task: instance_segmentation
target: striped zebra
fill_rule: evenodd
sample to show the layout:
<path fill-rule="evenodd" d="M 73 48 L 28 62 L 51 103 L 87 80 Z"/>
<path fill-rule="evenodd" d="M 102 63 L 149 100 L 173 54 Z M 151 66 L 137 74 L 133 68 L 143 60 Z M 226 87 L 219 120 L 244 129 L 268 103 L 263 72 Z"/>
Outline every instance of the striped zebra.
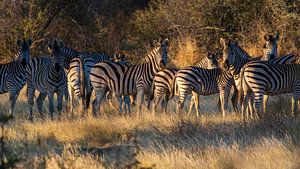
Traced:
<path fill-rule="evenodd" d="M 168 102 L 170 98 L 170 94 L 172 91 L 172 82 L 174 78 L 176 73 L 179 69 L 175 68 L 165 68 L 157 73 L 154 78 L 152 85 L 151 99 L 153 99 L 152 110 L 154 116 L 157 106 L 162 97 L 161 105 L 164 109 L 164 113 L 166 113 L 167 107 Z M 218 62 L 217 60 L 221 53 L 217 52 L 216 54 L 212 54 L 208 52 L 206 57 L 205 57 L 195 64 L 195 66 L 210 69 L 216 68 L 218 66 Z M 194 102 L 190 102 L 190 112 L 194 106 Z M 190 100 L 194 100 L 193 98 Z"/>
<path fill-rule="evenodd" d="M 227 100 L 231 87 L 233 83 L 233 79 L 231 75 L 227 71 L 223 71 L 219 68 L 215 69 L 205 69 L 193 66 L 192 66 L 179 70 L 175 75 L 173 82 L 173 93 L 179 96 L 177 104 L 177 112 L 181 113 L 183 108 L 186 97 L 191 93 L 194 102 L 196 106 L 196 112 L 197 118 L 199 115 L 199 95 L 210 95 L 219 93 L 220 97 L 221 105 L 221 110 L 224 117 L 225 115 L 225 105 L 228 101 Z"/>
<path fill-rule="evenodd" d="M 80 104 L 81 110 L 83 117 L 86 110 L 86 94 L 91 93 L 91 85 L 90 85 L 87 77 L 86 76 L 86 66 L 84 63 L 84 58 L 85 58 L 83 54 L 79 53 L 79 56 L 72 59 L 69 64 L 69 69 L 67 70 L 68 92 L 69 96 L 68 103 L 69 113 L 70 111 L 73 115 L 73 110 L 74 104 L 73 106 L 74 94 L 78 97 L 76 98 L 80 98 Z"/>
<path fill-rule="evenodd" d="M 104 60 L 110 60 L 109 56 L 103 53 L 97 53 L 79 52 L 71 48 L 65 47 L 62 48 L 62 53 L 64 57 L 64 67 L 67 71 L 68 81 L 68 95 L 69 95 L 67 108 L 68 107 L 69 108 L 68 112 L 73 112 L 73 107 L 74 93 L 81 101 L 81 106 L 82 114 L 86 113 L 86 112 L 89 107 L 91 94 L 92 94 L 92 88 L 89 77 L 90 71 L 94 64 L 100 62 Z M 82 80 L 82 79 L 84 75 L 84 80 Z M 82 67 L 80 66 L 82 63 Z M 84 91 L 84 96 L 83 94 Z"/>
<path fill-rule="evenodd" d="M 265 94 L 270 95 L 277 95 L 287 93 L 293 93 L 292 102 L 292 112 L 294 115 L 299 114 L 298 105 L 300 94 L 300 65 L 296 64 L 284 64 L 282 65 L 265 62 L 252 62 L 244 66 L 242 73 L 242 88 L 244 93 L 244 97 L 242 107 L 242 114 L 246 114 L 246 110 L 247 108 L 250 95 L 253 94 L 254 96 L 254 112 L 262 119 L 262 114 L 261 105 L 263 98 Z"/>
<path fill-rule="evenodd" d="M 139 64 L 127 66 L 122 65 L 117 63 L 109 62 L 102 62 L 94 65 L 91 71 L 90 78 L 96 94 L 96 98 L 93 102 L 93 112 L 95 115 L 98 111 L 103 98 L 108 90 L 111 90 L 118 98 L 120 104 L 121 102 L 120 96 L 125 95 L 137 95 L 137 116 L 139 116 L 144 96 L 144 94 L 150 92 L 152 82 L 155 74 L 163 68 L 164 68 L 167 62 L 168 54 L 167 56 L 168 40 L 166 39 L 157 43 L 156 42 L 156 47 L 149 53 L 148 53 L 146 58 L 146 62 Z M 122 111 L 120 106 L 120 112 Z"/>
<path fill-rule="evenodd" d="M 126 66 L 130 66 L 132 64 L 128 61 L 127 54 L 127 53 L 123 51 L 119 51 L 114 53 L 112 60 L 113 62 L 121 64 Z M 125 114 L 126 112 L 130 113 L 130 105 L 134 103 L 134 99 L 135 99 L 134 95 L 126 96 L 125 97 L 124 95 L 120 97 L 122 97 L 122 101 L 121 105 L 123 108 L 123 101 L 125 105 L 124 111 L 125 109 Z M 111 106 L 112 107 L 113 107 L 112 98 L 112 94 L 114 94 L 110 91 L 108 91 L 106 95 L 106 97 L 108 100 Z"/>
<path fill-rule="evenodd" d="M 5 93 L 9 93 L 9 99 L 10 107 L 9 112 L 10 116 L 14 117 L 14 110 L 16 101 L 19 95 L 20 91 L 24 86 L 26 82 L 25 75 L 26 70 L 26 66 L 28 65 L 30 58 L 30 47 L 32 43 L 32 39 L 25 40 L 24 38 L 23 41 L 19 40 L 17 40 L 17 44 L 19 48 L 18 52 L 15 55 L 15 59 L 12 61 L 6 64 L 0 64 L 0 92 L 1 94 Z"/>
<path fill-rule="evenodd" d="M 26 78 L 28 87 L 28 102 L 29 120 L 33 120 L 32 110 L 33 104 L 33 98 L 36 89 L 40 92 L 36 100 L 37 104 L 38 110 L 43 119 L 43 102 L 47 95 L 48 96 L 49 106 L 49 110 L 51 118 L 53 119 L 54 107 L 54 93 L 58 94 L 57 95 L 57 109 L 60 116 L 62 109 L 62 101 L 63 95 L 67 87 L 67 78 L 65 72 L 63 68 L 63 59 L 61 51 L 62 46 L 58 44 L 56 40 L 53 43 L 48 45 L 48 49 L 51 54 L 50 58 L 48 57 L 38 57 L 31 59 L 31 60 L 27 68 L 26 74 Z"/>
<path fill-rule="evenodd" d="M 233 75 L 235 84 L 240 92 L 242 97 L 243 92 L 242 85 L 242 74 L 240 74 L 241 71 L 244 66 L 248 63 L 249 63 L 253 62 L 248 54 L 240 47 L 236 41 L 229 40 L 227 44 L 223 38 L 221 38 L 220 41 L 221 45 L 223 48 L 224 58 L 224 62 L 223 64 L 225 69 L 227 70 Z M 267 61 L 268 62 L 272 64 L 286 64 L 291 63 L 295 61 L 295 56 L 291 54 L 271 60 Z M 264 99 L 264 110 L 266 110 L 267 99 Z M 255 61 L 255 62 L 259 62 L 259 61 Z M 264 62 L 262 61 L 260 61 L 260 62 Z M 251 110 L 251 105 L 250 108 Z"/>

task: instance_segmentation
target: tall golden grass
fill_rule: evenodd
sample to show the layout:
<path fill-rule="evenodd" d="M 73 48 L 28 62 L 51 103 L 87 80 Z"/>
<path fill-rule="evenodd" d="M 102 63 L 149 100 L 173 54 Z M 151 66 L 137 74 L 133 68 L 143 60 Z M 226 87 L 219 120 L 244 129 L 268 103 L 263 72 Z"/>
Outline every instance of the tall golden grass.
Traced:
<path fill-rule="evenodd" d="M 216 110 L 215 104 L 217 100 L 216 96 L 203 97 L 201 106 L 204 113 L 204 118 L 197 119 L 194 115 L 180 117 L 173 113 L 174 101 L 169 108 L 170 114 L 159 113 L 154 117 L 146 110 L 141 117 L 119 115 L 114 109 L 108 108 L 102 111 L 101 118 L 84 118 L 78 117 L 72 118 L 65 116 L 60 120 L 49 120 L 41 121 L 37 119 L 33 123 L 26 120 L 26 99 L 22 94 L 17 103 L 18 109 L 17 118 L 5 127 L 6 145 L 9 151 L 21 160 L 14 167 L 22 168 L 126 168 L 128 163 L 124 164 L 126 160 L 120 157 L 124 151 L 117 150 L 117 155 L 110 154 L 98 157 L 88 153 L 82 153 L 79 148 L 98 148 L 127 145 L 135 146 L 137 150 L 136 160 L 140 162 L 134 168 L 217 168 L 290 168 L 300 168 L 300 148 L 300 120 L 295 118 L 279 118 L 268 120 L 262 122 L 252 121 L 245 122 L 234 113 L 230 112 L 224 119 Z M 7 100 L 6 95 L 1 95 L 4 104 Z M 6 105 L 2 105 L 3 111 L 7 111 Z"/>

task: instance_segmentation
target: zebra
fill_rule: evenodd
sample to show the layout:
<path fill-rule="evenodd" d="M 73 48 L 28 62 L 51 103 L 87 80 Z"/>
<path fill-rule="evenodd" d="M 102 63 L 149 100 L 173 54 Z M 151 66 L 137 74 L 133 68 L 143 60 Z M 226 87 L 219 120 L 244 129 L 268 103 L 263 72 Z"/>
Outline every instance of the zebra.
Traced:
<path fill-rule="evenodd" d="M 80 97 L 80 104 L 83 117 L 86 110 L 86 93 L 91 93 L 91 87 L 86 76 L 86 66 L 84 63 L 84 58 L 85 58 L 83 54 L 79 53 L 79 57 L 76 57 L 71 60 L 69 64 L 69 69 L 67 70 L 68 86 L 68 95 L 69 93 L 68 106 L 69 110 L 68 111 L 72 113 L 73 116 L 73 105 L 74 93 L 79 99 Z"/>
<path fill-rule="evenodd" d="M 126 66 L 130 66 L 132 64 L 128 61 L 127 57 L 127 53 L 124 51 L 118 51 L 116 52 L 115 52 L 112 58 L 112 61 Z M 130 112 L 130 105 L 133 104 L 134 104 L 134 99 L 135 99 L 134 95 L 126 96 L 123 95 L 122 98 L 122 102 L 126 103 L 125 104 L 125 112 L 131 113 Z M 106 95 L 106 97 L 108 100 L 111 106 L 112 107 L 113 107 L 112 100 L 112 92 L 110 91 L 108 91 Z"/>
<path fill-rule="evenodd" d="M 193 66 L 192 66 L 179 70 L 175 75 L 173 82 L 173 93 L 179 96 L 177 104 L 177 112 L 181 113 L 183 108 L 184 103 L 187 95 L 191 94 L 194 102 L 196 106 L 196 116 L 199 117 L 199 95 L 210 95 L 220 93 L 221 109 L 223 116 L 225 116 L 225 103 L 227 103 L 227 99 L 232 85 L 233 83 L 233 79 L 231 75 L 227 71 L 223 71 L 219 68 L 213 69 L 205 69 Z"/>
<path fill-rule="evenodd" d="M 267 34 L 264 37 L 265 42 L 263 46 L 263 56 L 261 60 L 266 60 L 264 61 L 272 60 L 277 58 L 277 43 L 279 39 L 279 32 L 277 32 L 276 31 L 275 36 Z"/>
<path fill-rule="evenodd" d="M 111 90 L 118 98 L 121 107 L 121 101 L 120 96 L 125 95 L 130 95 L 137 94 L 137 118 L 140 112 L 144 96 L 145 93 L 149 93 L 153 79 L 154 75 L 163 68 L 164 68 L 167 62 L 168 56 L 167 52 L 168 44 L 168 39 L 165 40 L 158 42 L 155 47 L 151 52 L 147 54 L 146 62 L 139 64 L 127 66 L 116 63 L 110 62 L 102 62 L 94 65 L 91 71 L 90 78 L 96 94 L 96 98 L 93 102 L 93 112 L 95 115 L 98 111 L 103 98 L 108 90 Z M 122 111 L 120 106 L 120 112 Z"/>
<path fill-rule="evenodd" d="M 241 73 L 242 75 L 242 88 L 244 93 L 244 97 L 242 107 L 242 114 L 245 114 L 247 107 L 250 95 L 252 92 L 254 96 L 254 110 L 256 114 L 258 114 L 259 118 L 263 118 L 262 117 L 261 103 L 265 94 L 272 95 L 277 95 L 287 93 L 293 93 L 292 102 L 292 114 L 298 114 L 298 102 L 300 95 L 300 65 L 296 64 L 284 64 L 282 65 L 265 62 L 252 62 L 245 65 Z"/>
<path fill-rule="evenodd" d="M 242 70 L 243 66 L 247 64 L 249 61 L 249 63 L 253 62 L 248 54 L 240 47 L 236 41 L 229 40 L 227 44 L 223 38 L 221 38 L 220 41 L 222 48 L 223 46 L 224 59 L 223 66 L 225 70 L 229 71 L 232 76 L 234 77 L 234 81 L 237 87 L 240 92 L 240 96 L 242 96 L 243 92 L 242 85 L 242 74 L 240 74 L 241 69 Z M 295 61 L 295 56 L 292 54 L 288 54 L 288 55 L 271 60 L 267 61 L 268 62 L 272 64 L 284 64 L 291 63 Z M 267 99 L 264 99 L 264 110 L 266 110 Z M 257 60 L 254 62 L 264 62 L 262 61 L 257 61 Z M 251 110 L 251 105 L 250 108 Z"/>
<path fill-rule="evenodd" d="M 164 113 L 166 114 L 167 105 L 170 97 L 170 93 L 172 92 L 172 82 L 174 78 L 176 73 L 179 69 L 175 68 L 165 68 L 157 73 L 154 78 L 154 80 L 152 84 L 151 95 L 151 99 L 153 99 L 152 110 L 153 115 L 154 115 L 157 107 L 158 102 L 159 102 L 163 96 L 163 99 L 161 105 L 164 109 Z M 217 67 L 218 63 L 217 59 L 222 54 L 218 52 L 216 54 L 212 54 L 208 52 L 206 57 L 205 57 L 195 64 L 195 66 L 210 69 Z M 190 112 L 194 106 L 194 102 L 191 102 L 190 107 Z M 193 98 L 190 100 L 194 100 Z"/>
<path fill-rule="evenodd" d="M 53 44 L 51 43 L 48 44 L 48 49 L 51 54 L 50 58 L 48 57 L 36 57 L 31 60 L 27 67 L 26 73 L 26 77 L 28 89 L 28 104 L 29 120 L 33 120 L 32 110 L 34 93 L 36 89 L 40 92 L 36 100 L 37 104 L 38 110 L 43 119 L 43 102 L 47 95 L 48 96 L 49 106 L 49 110 L 51 118 L 53 119 L 54 107 L 54 102 L 53 104 L 54 97 L 54 93 L 58 94 L 57 95 L 57 108 L 59 115 L 61 115 L 62 107 L 62 100 L 63 94 L 67 87 L 67 78 L 65 72 L 63 68 L 63 59 L 61 51 L 62 46 L 58 44 L 56 40 L 54 40 Z"/>
<path fill-rule="evenodd" d="M 17 46 L 19 47 L 19 51 L 15 54 L 15 59 L 12 61 L 6 64 L 0 64 L 0 92 L 1 94 L 5 93 L 9 93 L 9 98 L 10 106 L 9 113 L 12 118 L 14 115 L 14 110 L 16 101 L 19 95 L 20 91 L 24 86 L 26 82 L 25 75 L 26 70 L 26 66 L 28 65 L 30 58 L 30 47 L 32 43 L 32 39 L 25 40 L 24 38 L 23 41 L 19 40 L 17 40 Z"/>
<path fill-rule="evenodd" d="M 73 112 L 73 98 L 74 98 L 73 94 L 75 91 L 75 95 L 81 99 L 81 106 L 82 114 L 83 114 L 87 111 L 89 107 L 90 99 L 92 92 L 92 88 L 89 77 L 90 71 L 94 64 L 100 62 L 104 60 L 110 60 L 109 56 L 103 53 L 98 52 L 98 53 L 79 52 L 71 48 L 65 47 L 65 45 L 62 49 L 62 53 L 64 57 L 64 67 L 67 71 L 68 81 L 68 94 L 71 98 L 68 98 L 68 103 L 67 107 L 69 108 L 68 112 Z M 85 78 L 85 80 L 80 79 L 82 76 L 82 74 Z M 81 88 L 85 86 L 85 89 Z M 82 67 L 79 65 L 83 64 Z M 84 96 L 82 95 L 83 93 L 84 91 Z M 85 104 L 82 103 L 85 102 Z"/>

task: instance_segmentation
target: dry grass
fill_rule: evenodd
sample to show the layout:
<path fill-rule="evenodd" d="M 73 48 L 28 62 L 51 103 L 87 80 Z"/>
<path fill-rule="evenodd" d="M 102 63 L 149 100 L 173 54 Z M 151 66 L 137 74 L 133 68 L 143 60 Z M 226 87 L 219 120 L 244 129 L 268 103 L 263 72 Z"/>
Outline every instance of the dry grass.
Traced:
<path fill-rule="evenodd" d="M 154 117 L 146 111 L 141 118 L 119 116 L 113 109 L 105 110 L 100 118 L 64 118 L 60 120 L 36 121 L 32 123 L 24 119 L 26 110 L 25 98 L 21 95 L 17 105 L 19 112 L 17 119 L 6 126 L 7 146 L 12 154 L 22 160 L 16 164 L 16 168 L 125 168 L 132 165 L 127 162 L 135 158 L 139 161 L 138 168 L 258 168 L 300 168 L 300 162 L 299 158 L 300 152 L 300 120 L 289 117 L 272 119 L 261 122 L 254 121 L 244 122 L 234 113 L 229 113 L 227 117 L 223 119 L 215 110 L 216 97 L 205 97 L 202 111 L 205 111 L 204 118 L 198 119 L 194 116 L 179 117 L 173 113 L 165 115 L 159 113 Z M 80 150 L 90 148 L 109 147 L 106 153 L 94 154 Z M 6 95 L 1 95 L 2 100 L 7 100 Z M 8 106 L 2 106 L 4 112 Z M 174 106 L 170 106 L 170 110 L 172 113 Z M 135 149 L 133 153 L 130 147 Z M 130 160 L 125 158 L 130 156 Z"/>

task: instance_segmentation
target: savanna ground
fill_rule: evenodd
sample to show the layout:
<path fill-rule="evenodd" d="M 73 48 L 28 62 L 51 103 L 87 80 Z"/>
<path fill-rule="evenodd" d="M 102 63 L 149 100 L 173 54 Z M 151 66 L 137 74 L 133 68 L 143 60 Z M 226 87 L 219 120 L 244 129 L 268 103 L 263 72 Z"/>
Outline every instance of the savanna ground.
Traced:
<path fill-rule="evenodd" d="M 25 94 L 21 94 L 17 103 L 16 111 L 17 118 L 5 126 L 5 144 L 8 159 L 17 159 L 14 168 L 118 168 L 133 167 L 138 160 L 137 168 L 277 168 L 300 168 L 300 126 L 299 119 L 290 116 L 285 112 L 290 111 L 288 100 L 283 97 L 271 99 L 271 106 L 272 115 L 262 122 L 254 121 L 245 122 L 231 111 L 223 120 L 216 107 L 217 96 L 202 97 L 201 112 L 205 112 L 203 118 L 197 118 L 193 115 L 180 118 L 174 113 L 174 101 L 169 105 L 170 114 L 163 114 L 158 111 L 154 118 L 151 113 L 145 111 L 139 119 L 134 116 L 126 117 L 119 114 L 106 103 L 101 117 L 95 118 L 83 118 L 77 113 L 75 118 L 68 118 L 66 112 L 61 119 L 40 121 L 37 117 L 34 123 L 27 121 L 27 107 Z M 4 93 L 1 97 L 1 113 L 8 111 L 7 97 Z M 99 147 L 108 149 L 98 150 Z M 34 109 L 36 117 L 38 112 Z"/>

